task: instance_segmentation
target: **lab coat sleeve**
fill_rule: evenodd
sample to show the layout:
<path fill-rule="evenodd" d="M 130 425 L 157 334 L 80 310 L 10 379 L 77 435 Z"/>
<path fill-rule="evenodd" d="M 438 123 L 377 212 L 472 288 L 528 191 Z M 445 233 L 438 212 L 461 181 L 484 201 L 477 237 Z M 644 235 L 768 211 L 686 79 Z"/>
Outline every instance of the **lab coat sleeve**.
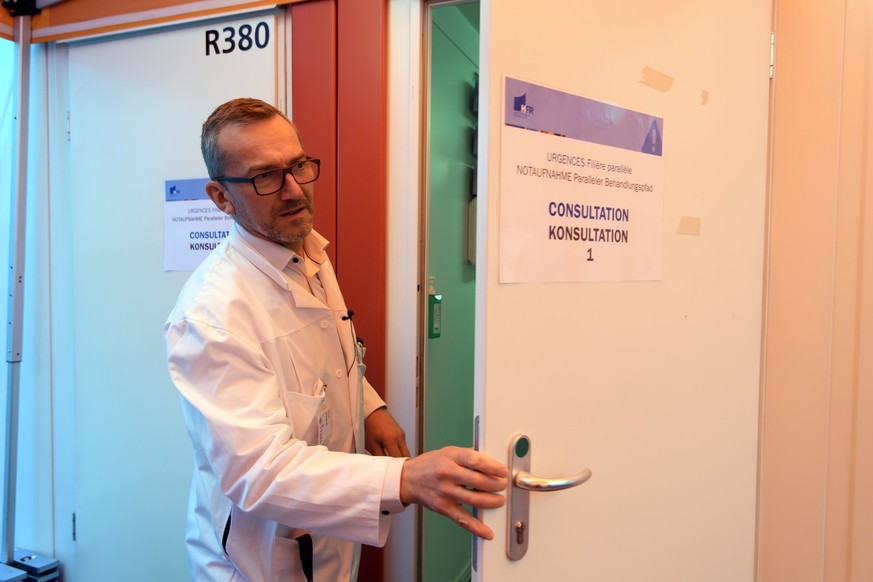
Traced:
<path fill-rule="evenodd" d="M 242 510 L 296 528 L 312 530 L 327 535 L 373 545 L 383 544 L 390 521 L 380 511 L 385 477 L 392 464 L 404 460 L 329 451 L 323 446 L 312 446 L 294 437 L 279 391 L 278 379 L 259 346 L 247 344 L 228 332 L 204 322 L 184 320 L 169 323 L 165 329 L 170 374 L 181 395 L 189 431 L 198 461 L 198 471 L 207 471 L 215 476 L 223 494 Z M 381 401 L 370 386 L 367 399 L 370 407 Z"/>

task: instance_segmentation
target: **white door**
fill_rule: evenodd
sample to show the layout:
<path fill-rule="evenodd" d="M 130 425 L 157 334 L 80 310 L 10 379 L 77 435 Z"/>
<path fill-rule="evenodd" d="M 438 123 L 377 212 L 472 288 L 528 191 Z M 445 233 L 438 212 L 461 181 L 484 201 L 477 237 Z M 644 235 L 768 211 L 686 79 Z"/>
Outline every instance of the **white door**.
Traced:
<path fill-rule="evenodd" d="M 68 580 L 186 581 L 188 577 L 184 546 L 184 525 L 192 467 L 190 445 L 184 429 L 179 400 L 167 372 L 162 326 L 189 272 L 164 272 L 164 203 L 166 181 L 206 178 L 199 145 L 200 126 L 215 106 L 228 99 L 247 95 L 276 103 L 280 96 L 277 61 L 284 49 L 278 12 L 272 11 L 69 44 L 67 89 L 60 101 L 69 113 L 69 139 L 64 146 L 69 166 L 68 178 L 53 203 L 61 217 L 53 249 L 55 270 L 70 282 L 55 318 L 69 324 L 55 331 L 56 350 L 66 354 L 66 368 L 57 372 L 59 389 L 73 394 L 71 408 L 54 412 L 56 417 L 75 414 L 66 441 L 75 475 L 70 487 L 59 491 L 76 515 L 73 560 L 64 560 Z M 71 537 L 64 530 L 57 533 L 62 557 Z"/>
<path fill-rule="evenodd" d="M 496 541 L 478 544 L 474 580 L 585 580 L 603 582 L 751 582 L 754 578 L 756 473 L 764 247 L 771 2 L 756 0 L 705 2 L 616 0 L 609 2 L 566 0 L 482 0 L 482 4 L 477 295 L 476 414 L 480 416 L 480 449 L 506 460 L 511 437 L 520 432 L 530 436 L 531 473 L 555 478 L 590 468 L 594 476 L 581 486 L 563 491 L 531 493 L 526 555 L 516 562 L 507 558 L 507 511 L 488 511 L 484 517 L 496 533 Z M 502 161 L 505 75 L 664 119 L 660 232 L 660 277 L 647 281 L 501 284 L 497 267 L 501 250 Z M 536 241 L 525 259 L 540 264 L 550 261 L 548 242 Z"/>

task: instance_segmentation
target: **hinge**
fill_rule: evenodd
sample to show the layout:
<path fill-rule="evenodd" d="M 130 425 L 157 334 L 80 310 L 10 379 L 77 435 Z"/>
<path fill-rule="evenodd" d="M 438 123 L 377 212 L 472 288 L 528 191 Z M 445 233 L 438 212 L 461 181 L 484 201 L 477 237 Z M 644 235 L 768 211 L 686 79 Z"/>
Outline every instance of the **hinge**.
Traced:
<path fill-rule="evenodd" d="M 67 130 L 67 141 L 71 143 L 71 114 L 68 110 L 66 114 Z"/>
<path fill-rule="evenodd" d="M 72 541 L 76 541 L 76 514 L 75 511 L 72 515 Z"/>
<path fill-rule="evenodd" d="M 775 60 L 775 31 L 771 31 L 770 48 L 770 58 L 769 77 L 771 80 L 774 78 Z"/>

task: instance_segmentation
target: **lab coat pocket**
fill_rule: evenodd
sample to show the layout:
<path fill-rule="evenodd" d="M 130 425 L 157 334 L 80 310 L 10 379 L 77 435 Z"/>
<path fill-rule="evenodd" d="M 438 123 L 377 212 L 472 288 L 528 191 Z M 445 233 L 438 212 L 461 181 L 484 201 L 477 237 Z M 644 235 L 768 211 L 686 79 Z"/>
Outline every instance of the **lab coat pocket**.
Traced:
<path fill-rule="evenodd" d="M 319 380 L 313 390 L 313 396 L 296 392 L 286 392 L 285 397 L 286 411 L 290 419 L 295 438 L 301 439 L 312 445 L 319 444 L 319 425 L 324 423 L 323 417 L 327 415 L 325 400 L 324 384 Z"/>

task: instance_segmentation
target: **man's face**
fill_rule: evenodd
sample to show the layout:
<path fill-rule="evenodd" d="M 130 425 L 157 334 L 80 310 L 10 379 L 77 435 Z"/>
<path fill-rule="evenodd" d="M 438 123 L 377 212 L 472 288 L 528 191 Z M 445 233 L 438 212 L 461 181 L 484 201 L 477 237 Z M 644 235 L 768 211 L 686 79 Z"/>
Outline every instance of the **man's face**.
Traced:
<path fill-rule="evenodd" d="M 258 196 L 251 183 L 210 182 L 207 186 L 207 192 L 219 208 L 234 217 L 235 221 L 253 235 L 275 242 L 300 253 L 303 240 L 313 228 L 313 182 L 301 186 L 287 173 L 281 191 L 265 196 Z M 306 158 L 295 129 L 282 117 L 276 116 L 268 120 L 240 126 L 228 126 L 220 131 L 219 140 L 228 160 L 224 175 L 236 177 L 250 177 L 268 170 L 285 168 Z"/>

